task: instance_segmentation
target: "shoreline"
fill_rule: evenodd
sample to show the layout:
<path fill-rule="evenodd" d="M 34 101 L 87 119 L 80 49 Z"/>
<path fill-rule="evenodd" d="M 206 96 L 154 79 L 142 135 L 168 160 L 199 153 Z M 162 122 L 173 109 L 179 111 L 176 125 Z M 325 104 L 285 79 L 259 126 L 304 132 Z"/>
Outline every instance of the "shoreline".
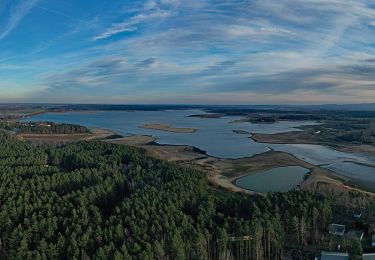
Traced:
<path fill-rule="evenodd" d="M 93 127 L 88 129 L 93 132 L 92 135 L 85 137 L 81 135 L 74 135 L 72 139 L 66 142 L 84 141 L 108 141 L 113 143 L 137 146 L 145 149 L 155 155 L 167 160 L 180 162 L 187 165 L 203 169 L 207 176 L 210 183 L 215 186 L 217 185 L 228 190 L 236 192 L 255 193 L 255 192 L 240 187 L 234 184 L 233 180 L 249 175 L 257 173 L 251 169 L 245 173 L 242 171 L 234 173 L 237 168 L 250 167 L 246 164 L 249 160 L 256 165 L 262 162 L 254 162 L 253 159 L 263 155 L 269 160 L 274 160 L 273 155 L 269 156 L 269 152 L 277 156 L 277 152 L 271 150 L 264 153 L 254 155 L 250 157 L 246 157 L 235 159 L 224 159 L 208 155 L 207 152 L 193 146 L 185 145 L 181 145 L 159 144 L 154 136 L 144 136 L 140 138 L 144 140 L 136 140 L 140 136 L 123 136 L 118 134 L 112 130 Z M 310 176 L 303 182 L 308 182 L 313 176 L 312 166 L 324 173 L 322 178 L 316 178 L 326 181 L 344 185 L 348 184 L 354 186 L 359 187 L 358 183 L 354 179 L 350 179 L 340 175 L 330 170 L 322 168 L 318 165 L 313 165 L 297 158 L 293 154 L 282 152 L 288 157 L 293 157 L 294 160 L 298 160 L 298 164 L 291 164 L 286 158 L 284 162 L 279 162 L 269 167 L 264 167 L 257 170 L 262 171 L 268 170 L 274 168 L 293 165 L 305 167 L 310 170 Z M 63 137 L 55 135 L 53 136 L 29 136 L 30 138 L 42 139 L 46 137 Z M 256 142 L 267 143 L 257 140 L 257 134 L 253 134 L 248 137 Z M 174 128 L 169 126 L 160 124 L 155 124 L 160 127 L 165 129 L 154 129 L 157 130 L 168 131 L 165 127 Z M 320 144 L 328 147 L 334 149 L 331 145 L 324 144 Z M 92 111 L 73 111 L 71 112 L 94 112 Z M 191 130 L 187 128 L 180 128 L 184 131 Z M 209 167 L 213 168 L 213 175 L 210 171 Z M 50 111 L 44 111 L 39 114 L 46 113 Z M 188 153 L 188 156 L 184 158 L 185 153 Z M 109 138 L 112 136 L 118 136 L 115 138 Z M 274 143 L 281 144 L 279 141 Z M 171 153 L 174 149 L 175 154 Z M 69 111 L 60 111 L 64 113 Z M 66 135 L 65 137 L 70 137 L 70 135 Z M 237 134 L 245 134 L 244 132 Z M 242 162 L 246 165 L 241 165 Z M 308 142 L 306 144 L 313 144 Z M 61 141 L 63 144 L 65 141 Z"/>
<path fill-rule="evenodd" d="M 122 139 L 133 138 L 143 138 L 146 136 L 135 136 L 106 140 L 106 141 L 117 144 L 130 145 L 136 146 L 145 149 L 152 155 L 172 162 L 176 162 L 184 166 L 197 168 L 207 175 L 209 183 L 215 187 L 222 188 L 228 191 L 235 192 L 242 192 L 248 194 L 252 194 L 265 195 L 262 193 L 240 187 L 233 182 L 238 179 L 250 175 L 280 167 L 295 166 L 299 166 L 309 170 L 307 178 L 300 184 L 300 188 L 305 184 L 316 182 L 332 183 L 352 190 L 367 192 L 369 191 L 350 186 L 358 185 L 346 177 L 338 174 L 328 169 L 322 168 L 320 166 L 311 164 L 299 159 L 290 153 L 280 152 L 271 150 L 264 153 L 254 155 L 250 157 L 244 157 L 236 159 L 229 159 L 216 157 L 208 155 L 207 152 L 193 146 L 160 144 L 156 142 L 156 138 L 147 135 L 148 141 L 137 143 L 121 142 Z M 264 160 L 275 161 L 273 163 L 262 165 Z"/>
<path fill-rule="evenodd" d="M 75 140 L 73 142 L 84 141 L 101 141 L 113 143 L 119 145 L 126 145 L 135 146 L 146 150 L 150 155 L 172 162 L 176 163 L 183 167 L 196 168 L 206 175 L 208 181 L 213 187 L 236 193 L 238 192 L 251 195 L 264 195 L 267 193 L 262 193 L 237 186 L 234 182 L 239 178 L 280 167 L 295 166 L 303 167 L 309 170 L 308 177 L 299 185 L 298 189 L 303 189 L 304 186 L 308 186 L 314 183 L 323 183 L 335 185 L 345 189 L 364 193 L 370 195 L 375 195 L 372 191 L 362 188 L 348 178 L 341 176 L 330 170 L 306 162 L 297 158 L 293 154 L 270 150 L 264 153 L 257 154 L 250 157 L 244 157 L 236 159 L 229 159 L 216 157 L 208 155 L 207 152 L 193 146 L 161 144 L 157 143 L 156 138 L 149 135 L 140 135 L 122 136 L 111 130 L 94 127 L 89 129 L 94 133 L 88 137 Z M 112 136 L 120 136 L 122 137 L 110 138 Z"/>
<path fill-rule="evenodd" d="M 318 165 L 314 165 L 299 159 L 292 154 L 284 152 L 279 152 L 272 149 L 266 152 L 258 154 L 248 157 L 244 157 L 235 159 L 215 157 L 196 147 L 187 145 L 180 145 L 160 144 L 155 137 L 148 135 L 135 135 L 123 136 L 111 130 L 95 127 L 91 127 L 92 135 L 86 136 L 81 134 L 75 135 L 63 135 L 69 137 L 75 137 L 67 142 L 90 141 L 103 141 L 121 145 L 129 145 L 139 147 L 145 149 L 151 156 L 155 156 L 168 161 L 175 162 L 183 166 L 194 167 L 206 174 L 208 180 L 211 185 L 218 188 L 222 188 L 231 192 L 240 192 L 253 195 L 263 195 L 265 194 L 239 187 L 233 182 L 238 179 L 250 175 L 280 167 L 293 166 L 300 166 L 309 170 L 309 177 L 305 179 L 301 185 L 321 182 L 334 184 L 352 190 L 373 194 L 373 192 L 367 189 L 359 187 L 355 180 L 340 175 L 328 169 L 323 168 Z M 37 141 L 50 138 L 55 139 L 57 135 L 34 135 Z M 109 138 L 115 136 L 117 138 Z M 271 163 L 264 163 L 268 161 Z"/>
<path fill-rule="evenodd" d="M 255 172 L 254 172 L 241 176 L 235 178 L 231 181 L 233 185 L 234 185 L 243 189 L 246 189 L 239 186 L 235 183 L 238 180 L 245 177 L 258 174 L 261 173 L 263 173 L 270 170 L 279 168 L 292 167 L 301 167 L 309 171 L 303 176 L 307 177 L 299 184 L 295 186 L 291 189 L 289 190 L 293 190 L 300 187 L 310 176 L 312 172 L 312 170 L 299 165 L 289 165 L 287 166 L 282 166 L 271 168 L 266 170 L 262 170 Z M 253 192 L 264 194 L 270 193 L 268 192 L 264 193 L 255 191 L 253 190 L 247 189 Z M 290 153 L 289 155 L 291 155 Z"/>
<path fill-rule="evenodd" d="M 165 124 L 160 124 L 156 123 L 158 124 L 145 124 L 139 127 L 141 128 L 155 130 L 171 132 L 176 133 L 194 133 L 198 131 L 198 129 L 194 128 L 177 127 L 173 127 L 169 125 Z"/>
<path fill-rule="evenodd" d="M 343 144 L 326 142 L 320 141 L 301 139 L 296 137 L 294 140 L 291 140 L 291 135 L 298 133 L 301 131 L 293 131 L 291 132 L 274 134 L 252 133 L 248 137 L 255 142 L 266 144 L 264 143 L 277 144 L 301 144 L 318 145 L 325 146 L 331 149 L 341 152 L 355 153 L 359 153 L 373 155 L 375 154 L 375 147 L 371 145 L 365 144 Z M 289 135 L 288 138 L 282 136 Z"/>

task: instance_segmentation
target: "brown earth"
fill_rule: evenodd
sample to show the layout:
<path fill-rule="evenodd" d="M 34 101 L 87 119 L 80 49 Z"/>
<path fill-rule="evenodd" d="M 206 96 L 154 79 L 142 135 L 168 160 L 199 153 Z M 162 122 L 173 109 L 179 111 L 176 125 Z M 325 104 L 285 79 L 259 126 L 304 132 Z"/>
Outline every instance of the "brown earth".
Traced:
<path fill-rule="evenodd" d="M 87 140 L 87 141 L 92 140 L 99 140 L 107 138 L 115 134 L 114 132 L 109 130 L 97 128 L 90 129 L 91 133 L 79 134 L 17 134 L 17 138 L 23 140 L 30 141 L 38 145 L 43 144 L 53 144 L 58 145 L 70 143 Z"/>
<path fill-rule="evenodd" d="M 243 176 L 271 169 L 276 167 L 293 166 L 299 166 L 304 167 L 310 170 L 310 175 L 301 186 L 303 188 L 311 187 L 320 183 L 323 183 L 344 189 L 361 191 L 351 187 L 346 184 L 349 180 L 337 175 L 333 172 L 298 159 L 292 155 L 287 153 L 272 151 L 250 157 L 235 159 L 225 159 L 209 156 L 202 151 L 191 146 L 165 145 L 161 145 L 155 144 L 155 138 L 151 136 L 144 136 L 138 135 L 112 139 L 110 137 L 116 134 L 109 130 L 94 128 L 90 134 L 61 135 L 33 135 L 27 134 L 18 135 L 18 138 L 32 141 L 37 144 L 47 143 L 58 144 L 62 144 L 85 140 L 101 140 L 121 145 L 130 145 L 139 147 L 145 149 L 150 155 L 176 163 L 183 166 L 195 168 L 206 174 L 210 183 L 215 187 L 220 188 L 234 192 L 241 192 L 249 194 L 255 194 L 255 192 L 240 188 L 233 184 L 235 180 Z"/>
<path fill-rule="evenodd" d="M 149 144 L 154 142 L 156 139 L 155 137 L 144 135 L 135 135 L 131 136 L 128 136 L 120 138 L 106 140 L 109 142 L 116 144 L 129 145 L 133 146 L 137 146 Z"/>
<path fill-rule="evenodd" d="M 375 154 L 375 146 L 371 145 L 350 143 L 337 142 L 333 142 L 325 138 L 324 134 L 316 134 L 310 133 L 303 131 L 295 131 L 293 132 L 282 133 L 276 134 L 266 134 L 254 133 L 251 137 L 254 141 L 263 143 L 286 144 L 310 144 L 323 145 L 328 146 L 336 150 L 344 152 L 355 153 L 362 153 Z"/>
<path fill-rule="evenodd" d="M 168 125 L 162 124 L 146 124 L 142 126 L 142 128 L 149 129 L 165 131 L 179 133 L 193 133 L 197 131 L 197 129 L 193 128 L 182 128 L 172 127 Z"/>
<path fill-rule="evenodd" d="M 251 157 L 236 159 L 225 159 L 208 156 L 203 152 L 191 146 L 163 145 L 153 144 L 154 138 L 147 136 L 132 136 L 132 137 L 116 139 L 107 141 L 112 143 L 129 145 L 134 145 L 148 151 L 150 155 L 164 159 L 177 163 L 183 166 L 195 168 L 207 174 L 209 182 L 215 187 L 222 188 L 234 192 L 241 192 L 249 194 L 254 194 L 254 192 L 238 187 L 232 183 L 238 178 L 277 167 L 292 166 L 299 166 L 304 167 L 310 170 L 310 174 L 304 185 L 310 185 L 321 182 L 330 183 L 343 186 L 349 180 L 339 176 L 329 170 L 310 164 L 295 157 L 287 153 L 271 151 Z"/>

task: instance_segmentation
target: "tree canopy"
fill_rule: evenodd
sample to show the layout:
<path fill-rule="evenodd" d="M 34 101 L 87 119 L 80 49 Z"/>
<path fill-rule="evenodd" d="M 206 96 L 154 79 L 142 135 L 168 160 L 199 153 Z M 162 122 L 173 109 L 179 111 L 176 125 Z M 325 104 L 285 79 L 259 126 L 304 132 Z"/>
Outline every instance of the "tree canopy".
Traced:
<path fill-rule="evenodd" d="M 165 161 L 148 156 L 145 151 L 132 147 L 116 145 L 103 142 L 82 142 L 60 147 L 48 145 L 37 147 L 27 142 L 19 141 L 4 133 L 0 133 L 0 231 L 2 250 L 9 259 L 75 259 L 88 257 L 98 259 L 223 259 L 231 257 L 239 259 L 280 259 L 288 242 L 301 246 L 314 240 L 331 218 L 331 201 L 322 195 L 300 191 L 293 191 L 286 193 L 273 193 L 266 196 L 252 196 L 233 194 L 211 188 L 203 174 L 192 169 L 183 168 Z"/>

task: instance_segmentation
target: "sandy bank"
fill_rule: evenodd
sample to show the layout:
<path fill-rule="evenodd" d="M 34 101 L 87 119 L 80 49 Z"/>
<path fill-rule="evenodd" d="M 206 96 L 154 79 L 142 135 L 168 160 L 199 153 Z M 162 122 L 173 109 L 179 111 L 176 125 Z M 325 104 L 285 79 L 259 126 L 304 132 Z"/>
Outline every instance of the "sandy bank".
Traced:
<path fill-rule="evenodd" d="M 353 153 L 366 153 L 374 155 L 375 153 L 375 146 L 371 145 L 361 144 L 354 144 L 338 142 L 333 142 L 327 139 L 323 136 L 313 134 L 302 131 L 294 131 L 296 132 L 291 132 L 275 134 L 267 134 L 255 133 L 250 136 L 254 141 L 262 143 L 283 144 L 303 144 L 324 145 L 339 151 Z"/>
<path fill-rule="evenodd" d="M 233 192 L 242 192 L 248 194 L 254 194 L 256 193 L 239 187 L 234 184 L 235 180 L 241 177 L 263 171 L 278 167 L 293 166 L 300 166 L 310 170 L 310 174 L 306 181 L 305 187 L 322 182 L 337 185 L 344 185 L 348 180 L 337 175 L 331 171 L 308 163 L 299 159 L 288 153 L 272 151 L 250 157 L 235 159 L 223 159 L 210 156 L 199 150 L 193 147 L 184 145 L 159 145 L 154 143 L 155 138 L 148 136 L 130 136 L 130 137 L 108 140 L 107 141 L 112 143 L 137 146 L 147 150 L 150 155 L 173 162 L 177 163 L 183 166 L 195 168 L 206 174 L 209 181 L 214 187 L 221 188 Z"/>
<path fill-rule="evenodd" d="M 146 145 L 154 142 L 155 140 L 156 142 L 156 138 L 152 136 L 142 135 L 135 135 L 131 136 L 128 136 L 120 138 L 105 140 L 107 141 L 116 144 L 129 145 L 133 146 L 137 146 Z"/>
<path fill-rule="evenodd" d="M 193 128 L 182 128 L 172 127 L 168 125 L 162 124 L 146 124 L 140 127 L 143 127 L 141 128 L 149 129 L 165 131 L 179 133 L 193 133 L 197 131 L 199 129 Z"/>

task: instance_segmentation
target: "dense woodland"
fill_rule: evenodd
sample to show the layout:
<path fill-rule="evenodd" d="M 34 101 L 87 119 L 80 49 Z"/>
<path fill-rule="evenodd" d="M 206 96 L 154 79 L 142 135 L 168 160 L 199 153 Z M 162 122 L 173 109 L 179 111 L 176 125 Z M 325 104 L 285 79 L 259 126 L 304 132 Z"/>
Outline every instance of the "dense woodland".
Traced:
<path fill-rule="evenodd" d="M 271 194 L 266 197 L 256 196 L 236 195 L 214 190 L 208 186 L 206 179 L 200 172 L 184 168 L 147 156 L 143 150 L 100 142 L 82 142 L 58 148 L 51 146 L 35 147 L 27 142 L 18 141 L 4 133 L 0 134 L 0 228 L 2 251 L 9 259 L 71 259 L 85 257 L 100 259 L 213 259 L 280 259 L 286 246 L 291 243 L 302 246 L 316 241 L 331 218 L 331 200 L 317 194 L 299 191 Z"/>
<path fill-rule="evenodd" d="M 5 130 L 14 132 L 18 134 L 81 134 L 90 133 L 89 129 L 86 127 L 78 125 L 62 123 L 44 122 L 29 122 L 7 121 L 2 121 L 0 124 L 0 128 Z"/>

